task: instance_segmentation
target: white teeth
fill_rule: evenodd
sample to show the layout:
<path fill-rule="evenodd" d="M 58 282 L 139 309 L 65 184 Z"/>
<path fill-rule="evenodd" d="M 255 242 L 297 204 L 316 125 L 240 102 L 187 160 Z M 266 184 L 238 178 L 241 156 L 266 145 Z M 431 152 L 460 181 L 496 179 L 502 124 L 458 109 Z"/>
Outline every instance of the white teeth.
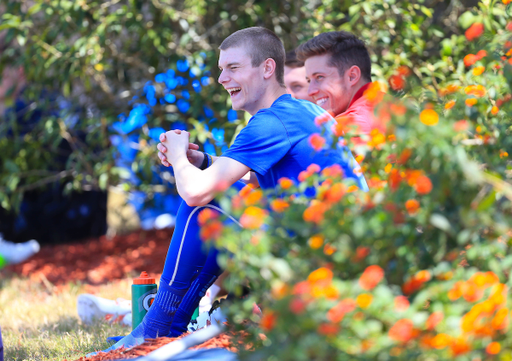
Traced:
<path fill-rule="evenodd" d="M 328 98 L 322 98 L 318 100 L 317 99 L 316 104 L 320 106 L 326 102 L 327 102 Z"/>
<path fill-rule="evenodd" d="M 235 92 L 240 91 L 241 91 L 241 88 L 237 87 L 239 88 L 233 88 L 225 89 L 230 93 L 231 97 Z"/>

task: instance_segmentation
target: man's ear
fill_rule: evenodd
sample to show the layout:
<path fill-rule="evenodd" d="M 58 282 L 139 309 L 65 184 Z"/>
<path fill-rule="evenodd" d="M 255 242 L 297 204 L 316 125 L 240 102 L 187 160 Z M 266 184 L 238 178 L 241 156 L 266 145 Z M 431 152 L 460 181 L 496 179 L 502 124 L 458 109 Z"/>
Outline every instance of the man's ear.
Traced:
<path fill-rule="evenodd" d="M 355 65 L 353 65 L 346 71 L 345 76 L 346 80 L 350 86 L 352 86 L 358 83 L 361 78 L 361 71 L 359 67 Z"/>
<path fill-rule="evenodd" d="M 265 79 L 269 79 L 274 73 L 275 75 L 276 67 L 276 62 L 271 58 L 267 58 L 263 63 L 263 75 Z"/>

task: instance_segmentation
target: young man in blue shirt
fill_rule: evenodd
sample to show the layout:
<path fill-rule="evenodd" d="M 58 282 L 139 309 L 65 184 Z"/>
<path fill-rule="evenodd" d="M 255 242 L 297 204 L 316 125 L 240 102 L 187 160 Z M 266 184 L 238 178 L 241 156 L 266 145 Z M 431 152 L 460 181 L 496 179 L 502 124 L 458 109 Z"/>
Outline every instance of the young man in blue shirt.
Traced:
<path fill-rule="evenodd" d="M 189 133 L 182 131 L 169 131 L 160 138 L 162 143 L 158 145 L 160 161 L 167 166 L 173 166 L 178 191 L 184 202 L 179 209 L 174 233 L 170 245 L 156 298 L 142 323 L 129 335 L 107 350 L 141 343 L 144 339 L 162 336 L 176 336 L 184 332 L 192 314 L 204 293 L 222 271 L 217 264 L 217 250 L 211 248 L 207 255 L 201 247 L 197 217 L 200 210 L 211 207 L 223 213 L 219 206 L 211 202 L 221 189 L 225 189 L 241 179 L 258 184 L 262 189 L 273 189 L 283 176 L 297 181 L 299 173 L 312 164 L 317 164 L 322 168 L 338 163 L 348 177 L 357 177 L 353 172 L 349 160 L 343 158 L 343 153 L 328 148 L 317 152 L 309 145 L 309 136 L 320 131 L 313 121 L 325 111 L 308 101 L 293 99 L 287 92 L 283 82 L 285 51 L 280 39 L 272 32 L 266 29 L 256 27 L 241 30 L 226 38 L 220 47 L 219 68 L 221 72 L 218 81 L 229 92 L 233 109 L 246 111 L 252 115 L 248 124 L 239 134 L 231 148 L 220 157 L 212 157 L 196 150 L 189 143 Z"/>

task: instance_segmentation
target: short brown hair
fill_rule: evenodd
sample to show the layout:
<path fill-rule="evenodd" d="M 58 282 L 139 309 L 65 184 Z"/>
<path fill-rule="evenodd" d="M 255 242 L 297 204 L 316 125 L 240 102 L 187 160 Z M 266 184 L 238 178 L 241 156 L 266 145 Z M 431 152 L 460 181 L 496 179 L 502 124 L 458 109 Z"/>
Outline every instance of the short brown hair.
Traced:
<path fill-rule="evenodd" d="M 296 51 L 298 59 L 304 61 L 308 58 L 313 56 L 327 54 L 331 55 L 329 65 L 337 68 L 340 75 L 343 75 L 348 68 L 354 65 L 359 66 L 363 78 L 368 81 L 371 81 L 371 63 L 368 51 L 364 42 L 353 34 L 345 31 L 336 31 L 323 33 L 316 36 L 298 47 Z"/>
<path fill-rule="evenodd" d="M 294 50 L 288 51 L 286 54 L 285 66 L 289 67 L 290 68 L 299 68 L 304 66 L 304 61 L 299 60 L 297 57 L 295 49 Z"/>
<path fill-rule="evenodd" d="M 243 46 L 247 49 L 251 59 L 251 64 L 254 68 L 258 66 L 267 59 L 270 58 L 274 60 L 276 64 L 276 78 L 279 84 L 284 87 L 284 74 L 285 52 L 283 44 L 277 35 L 268 29 L 261 27 L 252 27 L 240 30 L 230 35 L 223 41 L 219 47 L 220 50 L 226 50 L 229 48 Z"/>

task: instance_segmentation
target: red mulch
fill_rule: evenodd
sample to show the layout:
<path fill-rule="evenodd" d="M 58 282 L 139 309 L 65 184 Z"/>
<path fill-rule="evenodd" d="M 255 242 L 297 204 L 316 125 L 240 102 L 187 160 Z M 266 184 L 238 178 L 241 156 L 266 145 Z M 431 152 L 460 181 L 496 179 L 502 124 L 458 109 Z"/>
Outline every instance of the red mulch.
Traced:
<path fill-rule="evenodd" d="M 49 282 L 55 285 L 63 285 L 69 282 L 78 281 L 93 285 L 99 285 L 117 279 L 125 278 L 128 273 L 138 274 L 142 271 L 146 271 L 151 275 L 161 274 L 172 234 L 172 229 L 163 229 L 165 230 L 136 231 L 128 235 L 120 235 L 109 239 L 105 236 L 95 239 L 91 239 L 72 244 L 56 245 L 46 245 L 41 248 L 40 252 L 21 264 L 8 266 L 4 269 L 37 281 Z"/>
<path fill-rule="evenodd" d="M 111 351 L 107 353 L 101 353 L 97 355 L 89 357 L 82 357 L 74 361 L 100 361 L 137 358 L 137 357 L 144 356 L 153 351 L 167 344 L 187 335 L 187 333 L 177 338 L 173 338 L 163 337 L 155 339 L 148 339 L 144 344 L 128 349 L 120 349 Z M 237 352 L 237 348 L 233 346 L 233 332 L 226 332 L 197 346 L 189 348 L 193 349 L 225 348 L 233 352 Z"/>

